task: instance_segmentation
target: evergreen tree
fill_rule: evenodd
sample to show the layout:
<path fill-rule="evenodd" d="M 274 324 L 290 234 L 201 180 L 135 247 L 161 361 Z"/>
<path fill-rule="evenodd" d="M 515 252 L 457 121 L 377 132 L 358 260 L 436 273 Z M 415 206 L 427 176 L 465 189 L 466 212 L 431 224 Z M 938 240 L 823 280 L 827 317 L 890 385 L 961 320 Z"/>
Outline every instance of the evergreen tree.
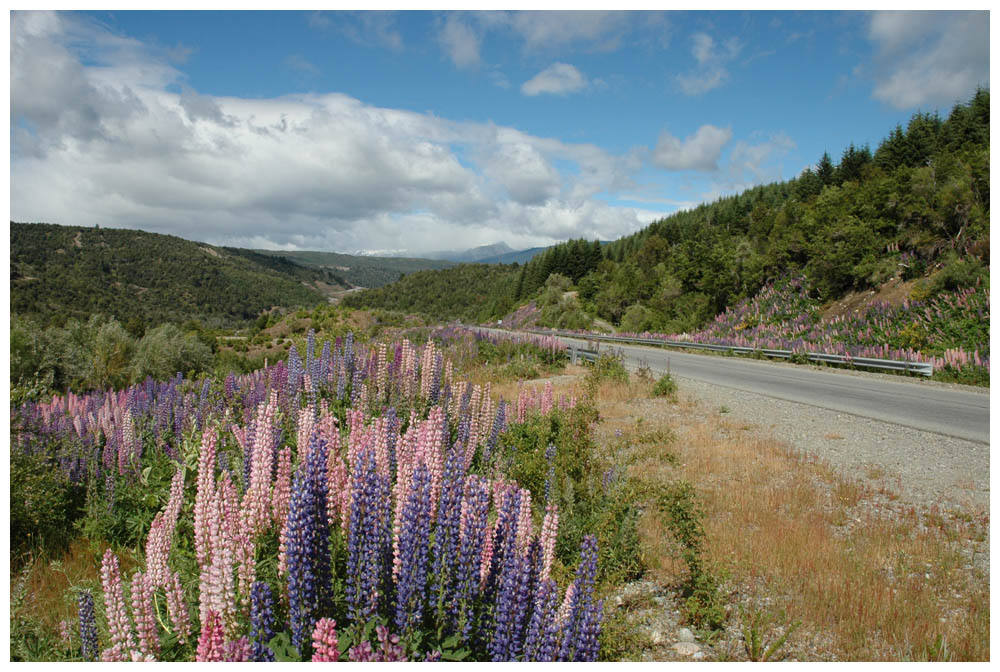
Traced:
<path fill-rule="evenodd" d="M 824 152 L 817 166 L 816 173 L 824 187 L 833 184 L 835 177 L 835 167 L 830 157 L 828 152 Z"/>

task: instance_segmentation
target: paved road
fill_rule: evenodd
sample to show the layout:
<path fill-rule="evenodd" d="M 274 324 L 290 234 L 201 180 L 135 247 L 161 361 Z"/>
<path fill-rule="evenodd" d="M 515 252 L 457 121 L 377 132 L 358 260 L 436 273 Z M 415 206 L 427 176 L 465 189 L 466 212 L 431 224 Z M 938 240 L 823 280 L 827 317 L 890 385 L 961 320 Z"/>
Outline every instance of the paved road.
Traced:
<path fill-rule="evenodd" d="M 968 390 L 932 385 L 918 379 L 895 379 L 887 375 L 883 377 L 855 376 L 832 370 L 790 366 L 750 359 L 692 354 L 652 347 L 602 343 L 601 350 L 621 348 L 629 365 L 636 368 L 643 361 L 654 371 L 660 373 L 670 369 L 672 376 L 697 380 L 723 386 L 942 434 L 989 445 L 989 390 Z M 568 343 L 586 344 L 584 340 L 563 338 Z"/>

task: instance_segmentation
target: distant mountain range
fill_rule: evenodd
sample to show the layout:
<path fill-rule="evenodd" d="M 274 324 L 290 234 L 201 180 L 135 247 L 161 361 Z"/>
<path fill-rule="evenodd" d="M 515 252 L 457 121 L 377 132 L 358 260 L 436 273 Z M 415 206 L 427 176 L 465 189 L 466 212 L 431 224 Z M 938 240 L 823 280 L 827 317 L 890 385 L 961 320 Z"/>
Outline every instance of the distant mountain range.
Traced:
<path fill-rule="evenodd" d="M 431 259 L 437 259 L 446 260 L 458 263 L 475 263 L 498 264 L 524 263 L 547 248 L 538 247 L 522 250 L 515 250 L 505 243 L 498 243 L 480 246 L 462 251 L 442 251 L 425 253 L 421 256 Z"/>
<path fill-rule="evenodd" d="M 421 270 L 441 269 L 454 266 L 455 262 L 445 260 L 421 258 L 385 256 L 351 255 L 332 252 L 308 251 L 253 250 L 257 253 L 277 258 L 283 258 L 292 263 L 315 269 L 328 270 L 344 278 L 346 282 L 356 287 L 375 288 L 395 282 L 403 275 Z"/>

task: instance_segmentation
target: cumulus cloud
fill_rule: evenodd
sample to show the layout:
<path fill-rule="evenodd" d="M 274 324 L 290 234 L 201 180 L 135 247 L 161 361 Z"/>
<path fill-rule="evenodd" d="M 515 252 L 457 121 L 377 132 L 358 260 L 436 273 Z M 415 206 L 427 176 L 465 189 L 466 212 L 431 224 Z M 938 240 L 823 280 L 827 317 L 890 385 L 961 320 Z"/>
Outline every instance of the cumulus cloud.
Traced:
<path fill-rule="evenodd" d="M 600 11 L 479 11 L 475 12 L 450 12 L 439 24 L 437 40 L 443 52 L 457 67 L 465 68 L 480 64 L 482 45 L 490 33 L 501 33 L 521 43 L 525 54 L 533 58 L 546 52 L 575 50 L 587 52 L 608 52 L 617 50 L 626 40 L 633 44 L 641 42 L 665 47 L 669 40 L 669 25 L 663 13 L 654 12 Z"/>
<path fill-rule="evenodd" d="M 727 63 L 736 58 L 742 49 L 742 43 L 736 38 L 731 38 L 721 45 L 717 44 L 713 38 L 705 33 L 697 33 L 692 36 L 692 53 L 697 65 L 693 70 L 686 74 L 676 75 L 676 81 L 679 88 L 685 95 L 694 96 L 703 94 L 724 84 L 729 78 L 729 73 L 726 67 Z"/>
<path fill-rule="evenodd" d="M 667 170 L 687 170 L 716 171 L 719 157 L 723 148 L 732 138 L 732 128 L 719 128 L 709 124 L 702 126 L 692 135 L 682 141 L 668 132 L 663 130 L 656 146 L 653 151 L 652 160 L 654 164 Z"/>
<path fill-rule="evenodd" d="M 11 219 L 146 229 L 218 244 L 346 251 L 405 248 L 415 253 L 448 247 L 468 247 L 503 240 L 515 247 L 549 244 L 570 236 L 614 238 L 648 224 L 647 211 L 609 205 L 595 197 L 628 186 L 641 165 L 635 155 L 615 156 L 593 145 L 564 142 L 490 124 L 451 121 L 433 115 L 376 107 L 339 93 L 291 95 L 269 99 L 208 96 L 187 88 L 183 74 L 167 64 L 167 56 L 111 35 L 73 15 L 12 13 L 11 25 Z M 88 43 L 86 62 L 75 42 L 84 32 Z"/>
<path fill-rule="evenodd" d="M 461 68 L 466 68 L 478 65 L 480 61 L 480 49 L 481 39 L 475 30 L 458 15 L 449 14 L 442 26 L 437 39 L 445 53 L 455 66 Z"/>
<path fill-rule="evenodd" d="M 989 86 L 990 43 L 989 36 L 989 12 L 959 12 L 883 11 L 872 14 L 868 37 L 877 48 L 873 97 L 902 110 L 922 105 L 946 105 L 960 101 L 970 96 L 977 85 Z"/>
<path fill-rule="evenodd" d="M 588 80 L 577 68 L 569 64 L 557 62 L 546 68 L 524 83 L 521 88 L 523 95 L 534 96 L 545 93 L 560 95 L 564 95 L 585 89 L 588 85 Z"/>

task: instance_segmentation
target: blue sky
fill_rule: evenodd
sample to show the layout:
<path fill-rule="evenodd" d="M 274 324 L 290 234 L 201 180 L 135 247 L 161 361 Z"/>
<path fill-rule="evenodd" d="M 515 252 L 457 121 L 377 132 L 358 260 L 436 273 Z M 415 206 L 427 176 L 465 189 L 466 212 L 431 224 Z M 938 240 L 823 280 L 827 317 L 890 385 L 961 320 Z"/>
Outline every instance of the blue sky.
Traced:
<path fill-rule="evenodd" d="M 791 179 L 827 151 L 836 159 L 849 143 L 876 145 L 893 128 L 919 110 L 947 112 L 989 81 L 989 14 L 984 12 L 127 12 L 11 12 L 11 219 L 136 228 L 219 244 L 253 247 L 410 253 L 462 248 L 503 241 L 518 249 L 576 237 L 614 239 L 678 210 L 762 183 Z"/>

